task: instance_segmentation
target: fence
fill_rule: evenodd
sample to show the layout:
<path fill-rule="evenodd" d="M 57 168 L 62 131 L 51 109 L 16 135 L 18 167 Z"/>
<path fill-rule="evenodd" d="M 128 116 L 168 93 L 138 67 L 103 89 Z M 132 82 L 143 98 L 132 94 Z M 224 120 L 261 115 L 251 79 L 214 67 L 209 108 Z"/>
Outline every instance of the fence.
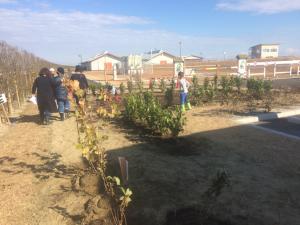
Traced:
<path fill-rule="evenodd" d="M 255 76 L 261 76 L 264 78 L 278 78 L 278 75 L 287 75 L 291 76 L 295 75 L 299 76 L 300 74 L 300 60 L 292 60 L 290 61 L 277 61 L 259 62 L 247 63 L 247 69 L 248 67 L 247 75 L 248 77 Z"/>
<path fill-rule="evenodd" d="M 133 70 L 123 71 L 122 73 L 114 74 L 113 71 L 107 71 L 105 74 L 104 71 L 97 71 L 87 72 L 93 80 L 106 81 L 110 81 L 143 80 L 147 81 L 153 78 L 167 78 L 165 79 L 176 77 L 175 67 L 174 64 L 157 65 L 151 64 L 144 64 L 142 68 Z M 266 79 L 274 79 L 289 75 L 288 77 L 300 75 L 300 60 L 277 60 L 279 61 L 251 62 L 247 62 L 247 77 L 252 77 L 254 76 Z M 238 62 L 235 60 L 228 60 L 226 61 L 204 61 L 192 63 L 191 62 L 183 64 L 183 70 L 186 76 L 190 78 L 196 76 L 203 80 L 205 77 L 222 76 L 234 76 L 238 75 Z"/>

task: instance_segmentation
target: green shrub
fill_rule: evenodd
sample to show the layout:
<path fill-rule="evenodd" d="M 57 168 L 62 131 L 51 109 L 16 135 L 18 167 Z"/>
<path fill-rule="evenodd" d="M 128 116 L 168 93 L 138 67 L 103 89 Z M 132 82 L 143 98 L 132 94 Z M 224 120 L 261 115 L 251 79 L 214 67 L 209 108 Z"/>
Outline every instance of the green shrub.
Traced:
<path fill-rule="evenodd" d="M 221 79 L 220 86 L 221 84 L 221 91 L 220 89 L 221 97 L 221 104 L 225 104 L 224 103 L 228 104 L 230 99 L 230 94 L 232 93 L 233 87 L 233 80 L 232 78 L 228 79 L 228 77 L 223 76 Z"/>
<path fill-rule="evenodd" d="M 199 81 L 197 77 L 195 75 L 192 79 L 192 86 L 190 88 L 191 97 L 190 95 L 191 101 L 191 103 L 194 105 L 201 105 L 203 103 L 204 99 L 204 88 L 199 85 Z"/>
<path fill-rule="evenodd" d="M 242 93 L 241 92 L 242 81 L 243 81 L 241 77 L 237 76 L 235 77 L 234 78 L 234 85 L 237 89 L 238 93 Z"/>
<path fill-rule="evenodd" d="M 129 93 L 132 93 L 133 91 L 133 83 L 130 79 L 128 82 L 127 80 L 127 88 Z"/>
<path fill-rule="evenodd" d="M 129 120 L 137 124 L 140 124 L 148 128 L 155 133 L 159 133 L 163 135 L 167 134 L 171 134 L 173 137 L 178 136 L 179 132 L 183 130 L 183 127 L 185 123 L 185 118 L 178 107 L 175 107 L 175 110 L 171 110 L 170 108 L 163 108 L 157 98 L 153 96 L 153 94 L 149 92 L 143 92 L 145 93 L 130 94 L 125 100 L 125 117 Z"/>
<path fill-rule="evenodd" d="M 123 82 L 122 82 L 119 87 L 121 95 L 123 95 L 125 92 L 125 86 Z"/>
<path fill-rule="evenodd" d="M 162 93 L 165 93 L 166 89 L 166 83 L 164 79 L 161 79 L 159 87 L 160 88 Z"/>

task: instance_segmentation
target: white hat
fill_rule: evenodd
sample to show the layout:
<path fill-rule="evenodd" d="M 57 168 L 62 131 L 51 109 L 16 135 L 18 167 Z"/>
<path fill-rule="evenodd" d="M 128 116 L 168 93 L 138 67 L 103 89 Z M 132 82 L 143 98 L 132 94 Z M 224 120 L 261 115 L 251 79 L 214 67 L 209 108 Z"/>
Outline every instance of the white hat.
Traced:
<path fill-rule="evenodd" d="M 53 68 L 48 69 L 51 71 L 49 72 L 55 72 L 55 69 Z"/>

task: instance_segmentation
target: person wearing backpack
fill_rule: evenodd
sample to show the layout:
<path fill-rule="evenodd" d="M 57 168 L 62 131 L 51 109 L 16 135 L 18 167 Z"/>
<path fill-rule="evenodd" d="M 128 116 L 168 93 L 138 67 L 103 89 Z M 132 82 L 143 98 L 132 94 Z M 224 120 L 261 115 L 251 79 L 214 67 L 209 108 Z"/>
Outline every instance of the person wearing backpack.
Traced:
<path fill-rule="evenodd" d="M 57 101 L 58 109 L 60 116 L 61 121 L 65 121 L 63 120 L 69 115 L 70 107 L 70 103 L 68 99 L 68 91 L 64 84 L 64 70 L 62 67 L 58 67 L 55 75 L 53 78 L 53 83 L 55 91 L 55 96 Z"/>

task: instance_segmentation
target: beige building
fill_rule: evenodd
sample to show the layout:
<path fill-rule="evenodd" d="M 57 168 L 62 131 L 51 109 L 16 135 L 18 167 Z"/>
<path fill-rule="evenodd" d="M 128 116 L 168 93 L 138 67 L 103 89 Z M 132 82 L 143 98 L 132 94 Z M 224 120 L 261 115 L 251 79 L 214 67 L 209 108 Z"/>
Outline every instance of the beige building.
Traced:
<path fill-rule="evenodd" d="M 279 55 L 279 44 L 261 44 L 253 46 L 249 49 L 249 53 L 252 59 L 253 58 L 265 59 L 268 58 L 277 58 Z"/>
<path fill-rule="evenodd" d="M 155 54 L 154 54 L 149 58 L 151 59 L 145 59 L 145 64 L 160 65 L 167 65 L 174 64 L 174 59 L 178 58 L 177 57 L 164 51 L 160 51 L 159 53 Z"/>
<path fill-rule="evenodd" d="M 104 52 L 104 53 L 100 55 L 96 55 L 95 57 L 88 61 L 82 63 L 82 67 L 83 65 L 87 70 L 92 71 L 105 71 L 103 70 L 109 71 L 113 71 L 121 68 L 122 64 L 121 58 L 114 55 L 110 53 L 106 52 Z"/>

